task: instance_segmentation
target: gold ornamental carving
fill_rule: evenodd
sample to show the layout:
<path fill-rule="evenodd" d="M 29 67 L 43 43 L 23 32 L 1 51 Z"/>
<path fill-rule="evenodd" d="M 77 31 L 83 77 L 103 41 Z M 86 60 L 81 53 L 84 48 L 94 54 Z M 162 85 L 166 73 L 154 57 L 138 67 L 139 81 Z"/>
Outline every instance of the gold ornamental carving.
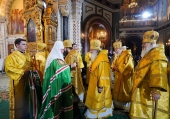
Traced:
<path fill-rule="evenodd" d="M 28 51 L 26 51 L 32 55 L 30 56 L 34 56 L 37 50 L 37 42 L 43 42 L 43 34 L 42 17 L 42 12 L 43 8 L 42 4 L 42 0 L 25 0 L 24 3 L 24 11 L 23 15 L 25 20 L 24 25 L 24 29 L 25 39 L 27 40 L 28 44 Z"/>
<path fill-rule="evenodd" d="M 24 6 L 25 10 L 28 10 L 32 8 L 32 9 L 36 7 L 38 7 L 43 8 L 42 4 L 42 0 L 24 0 Z"/>
<path fill-rule="evenodd" d="M 44 36 L 46 45 L 47 43 L 47 48 L 50 53 L 51 50 L 53 45 L 57 39 L 57 30 L 58 22 L 57 17 L 53 9 L 53 4 L 49 3 L 48 3 L 47 8 L 43 16 L 44 26 L 45 26 L 44 31 Z"/>
<path fill-rule="evenodd" d="M 49 5 L 47 4 L 52 4 L 52 8 L 53 12 L 57 14 L 58 6 L 58 0 L 46 0 L 46 4 Z"/>

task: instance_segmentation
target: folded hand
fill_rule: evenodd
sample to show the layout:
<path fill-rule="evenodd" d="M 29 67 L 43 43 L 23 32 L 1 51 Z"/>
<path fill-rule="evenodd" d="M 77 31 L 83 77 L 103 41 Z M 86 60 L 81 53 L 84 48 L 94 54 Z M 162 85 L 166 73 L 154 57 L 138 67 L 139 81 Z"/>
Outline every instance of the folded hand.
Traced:
<path fill-rule="evenodd" d="M 159 100 L 160 98 L 160 93 L 158 92 L 152 92 L 151 96 L 152 94 L 152 99 L 155 100 Z"/>

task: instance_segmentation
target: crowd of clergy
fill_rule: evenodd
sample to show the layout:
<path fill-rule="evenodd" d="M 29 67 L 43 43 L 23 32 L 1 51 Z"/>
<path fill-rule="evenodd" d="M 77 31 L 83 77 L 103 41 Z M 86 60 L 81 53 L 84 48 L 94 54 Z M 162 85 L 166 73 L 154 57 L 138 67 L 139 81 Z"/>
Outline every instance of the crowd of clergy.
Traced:
<path fill-rule="evenodd" d="M 10 78 L 10 88 L 9 92 L 10 110 L 10 119 L 73 119 L 73 103 L 77 103 L 81 107 L 87 107 L 83 115 L 88 119 L 105 119 L 113 115 L 113 110 L 116 109 L 128 112 L 131 119 L 170 119 L 169 76 L 170 69 L 167 58 L 164 52 L 164 46 L 156 43 L 159 37 L 159 32 L 152 30 L 144 33 L 143 38 L 142 45 L 141 58 L 138 62 L 134 64 L 134 59 L 132 55 L 131 50 L 126 48 L 126 46 L 122 46 L 122 42 L 118 40 L 113 43 L 114 52 L 112 57 L 109 60 L 108 50 L 101 47 L 101 41 L 97 39 L 90 40 L 90 50 L 86 53 L 84 58 L 82 58 L 81 53 L 78 49 L 76 44 L 70 40 L 56 41 L 50 53 L 46 49 L 46 43 L 38 43 L 37 46 L 38 51 L 34 57 L 31 56 L 25 52 L 27 48 L 27 44 L 25 40 L 20 38 L 15 40 L 15 45 L 17 50 L 8 56 L 5 61 L 5 72 Z M 86 75 L 82 77 L 83 71 L 85 68 Z M 34 64 L 34 70 L 32 67 Z"/>

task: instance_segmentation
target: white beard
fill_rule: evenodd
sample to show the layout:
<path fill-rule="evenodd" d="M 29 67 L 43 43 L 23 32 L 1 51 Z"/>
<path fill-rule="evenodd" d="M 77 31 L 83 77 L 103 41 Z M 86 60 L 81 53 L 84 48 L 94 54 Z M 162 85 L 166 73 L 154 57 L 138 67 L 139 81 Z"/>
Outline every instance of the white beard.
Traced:
<path fill-rule="evenodd" d="M 141 56 L 143 58 L 147 52 L 146 53 L 146 49 L 142 49 Z"/>
<path fill-rule="evenodd" d="M 145 47 L 147 48 L 143 48 L 141 54 L 142 59 L 152 48 L 150 47 Z"/>
<path fill-rule="evenodd" d="M 120 53 L 116 53 L 116 56 L 119 57 L 120 56 L 122 52 Z"/>
<path fill-rule="evenodd" d="M 91 61 L 93 62 L 96 58 L 98 54 L 96 53 L 92 53 L 91 56 Z"/>
<path fill-rule="evenodd" d="M 157 44 L 153 44 L 149 46 L 146 46 L 146 47 L 142 49 L 141 57 L 143 58 L 150 50 L 156 47 L 158 47 Z"/>

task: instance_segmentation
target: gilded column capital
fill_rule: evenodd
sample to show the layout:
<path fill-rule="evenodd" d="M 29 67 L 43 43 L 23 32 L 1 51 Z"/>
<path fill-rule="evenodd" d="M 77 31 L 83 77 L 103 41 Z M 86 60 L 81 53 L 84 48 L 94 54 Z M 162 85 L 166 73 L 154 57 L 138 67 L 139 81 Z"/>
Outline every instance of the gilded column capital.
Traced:
<path fill-rule="evenodd" d="M 61 5 L 63 6 L 59 6 L 60 11 L 62 15 L 63 16 L 67 16 L 68 17 L 69 16 L 69 12 L 68 7 L 67 5 Z"/>
<path fill-rule="evenodd" d="M 69 1 L 67 0 L 58 0 L 58 4 L 60 5 L 64 5 L 68 4 Z"/>
<path fill-rule="evenodd" d="M 24 3 L 24 10 L 27 10 L 32 9 L 36 7 L 38 7 L 42 9 L 43 9 L 42 0 L 25 0 Z"/>

